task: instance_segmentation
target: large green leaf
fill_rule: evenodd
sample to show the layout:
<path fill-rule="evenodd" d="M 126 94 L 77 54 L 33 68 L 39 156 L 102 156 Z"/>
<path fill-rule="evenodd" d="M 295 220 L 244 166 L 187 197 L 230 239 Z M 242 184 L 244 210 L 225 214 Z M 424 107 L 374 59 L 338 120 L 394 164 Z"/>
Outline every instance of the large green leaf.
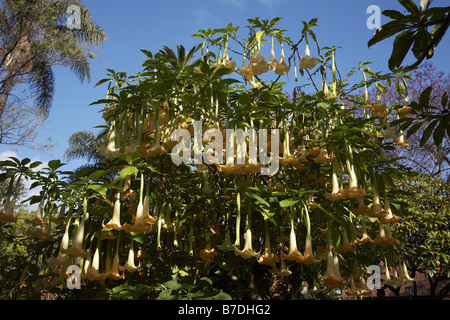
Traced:
<path fill-rule="evenodd" d="M 401 66 L 404 59 L 411 47 L 414 41 L 414 32 L 410 30 L 407 30 L 398 35 L 395 39 L 393 45 L 393 50 L 390 58 L 388 64 L 390 69 L 393 70 Z"/>

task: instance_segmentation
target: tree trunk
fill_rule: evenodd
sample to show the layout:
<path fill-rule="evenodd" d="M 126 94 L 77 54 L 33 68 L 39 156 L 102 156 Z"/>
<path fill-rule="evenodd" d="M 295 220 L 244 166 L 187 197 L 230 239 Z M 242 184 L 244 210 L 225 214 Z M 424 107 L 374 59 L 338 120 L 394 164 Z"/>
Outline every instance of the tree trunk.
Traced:
<path fill-rule="evenodd" d="M 2 87 L 0 98 L 0 121 L 2 121 L 5 108 L 12 89 L 14 85 L 14 77 L 9 77 L 8 75 L 8 78 L 4 83 Z"/>

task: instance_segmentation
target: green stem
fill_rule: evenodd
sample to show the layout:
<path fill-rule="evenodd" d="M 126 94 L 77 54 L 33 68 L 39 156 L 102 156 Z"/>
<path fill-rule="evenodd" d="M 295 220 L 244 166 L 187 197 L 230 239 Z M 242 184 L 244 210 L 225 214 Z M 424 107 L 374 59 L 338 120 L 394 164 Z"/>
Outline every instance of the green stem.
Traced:
<path fill-rule="evenodd" d="M 237 207 L 236 226 L 236 235 L 235 246 L 239 247 L 240 245 L 240 226 L 241 214 L 240 210 L 241 208 L 240 197 L 240 193 L 238 193 L 237 196 Z"/>

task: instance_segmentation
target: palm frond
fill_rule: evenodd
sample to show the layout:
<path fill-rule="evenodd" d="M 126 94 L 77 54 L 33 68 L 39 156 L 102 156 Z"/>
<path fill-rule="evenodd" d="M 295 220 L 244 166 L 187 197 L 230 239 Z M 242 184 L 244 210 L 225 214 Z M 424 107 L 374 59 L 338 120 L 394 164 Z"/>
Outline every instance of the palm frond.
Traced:
<path fill-rule="evenodd" d="M 50 109 L 52 104 L 55 84 L 54 74 L 50 65 L 47 60 L 43 59 L 36 59 L 33 64 L 32 68 L 30 71 L 30 88 L 33 93 L 36 97 L 36 101 L 37 107 L 41 114 L 42 118 L 47 118 Z"/>
<path fill-rule="evenodd" d="M 99 161 L 103 158 L 97 151 L 99 145 L 99 141 L 93 132 L 87 131 L 78 131 L 71 135 L 69 139 L 69 147 L 66 151 L 64 155 L 64 160 L 69 161 L 75 159 L 85 159 L 89 162 L 94 160 L 95 161 Z"/>

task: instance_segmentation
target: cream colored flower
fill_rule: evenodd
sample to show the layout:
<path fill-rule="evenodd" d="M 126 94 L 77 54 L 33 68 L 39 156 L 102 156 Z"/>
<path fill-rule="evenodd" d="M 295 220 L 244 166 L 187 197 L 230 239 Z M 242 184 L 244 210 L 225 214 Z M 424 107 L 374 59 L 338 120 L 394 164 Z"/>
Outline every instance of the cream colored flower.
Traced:
<path fill-rule="evenodd" d="M 12 200 L 7 203 L 6 208 L 0 211 L 0 222 L 5 223 L 13 223 L 17 221 L 17 218 L 15 214 L 14 215 L 14 210 L 16 202 L 16 198 L 15 196 Z"/>
<path fill-rule="evenodd" d="M 120 197 L 120 193 L 117 193 L 115 202 L 113 210 L 113 216 L 111 220 L 106 224 L 102 224 L 103 228 L 112 228 L 119 231 L 123 228 L 122 227 L 120 220 L 120 212 L 121 208 Z"/>
<path fill-rule="evenodd" d="M 255 46 L 254 51 L 254 55 L 250 57 L 250 66 L 252 71 L 255 76 L 267 73 L 270 69 L 270 65 L 266 61 L 264 57 L 260 52 L 259 48 Z"/>
<path fill-rule="evenodd" d="M 245 235 L 244 234 L 245 241 L 243 250 L 239 250 L 236 246 L 235 249 L 235 254 L 236 256 L 240 256 L 245 259 L 249 259 L 252 257 L 259 257 L 259 252 L 255 252 L 252 247 L 252 234 L 250 228 L 248 228 Z"/>
<path fill-rule="evenodd" d="M 305 56 L 300 58 L 300 64 L 299 62 L 300 69 L 313 69 L 316 65 L 316 58 L 312 57 L 311 59 L 310 54 L 310 52 L 308 44 L 306 44 L 305 52 Z"/>
<path fill-rule="evenodd" d="M 120 266 L 119 264 L 119 270 L 123 271 L 125 270 L 131 273 L 135 272 L 136 271 L 141 268 L 141 264 L 137 265 L 135 263 L 134 245 L 133 242 L 135 241 L 132 241 L 129 249 L 128 258 L 126 263 L 124 266 Z"/>
<path fill-rule="evenodd" d="M 277 75 L 284 75 L 288 73 L 290 69 L 290 67 L 286 64 L 285 59 L 285 57 L 283 47 L 281 49 L 280 62 L 275 66 L 274 71 Z"/>
<path fill-rule="evenodd" d="M 402 130 L 400 130 L 399 137 L 393 144 L 399 146 L 403 148 L 405 148 L 409 147 L 409 142 L 405 140 L 404 134 Z"/>
<path fill-rule="evenodd" d="M 242 68 L 237 70 L 237 71 L 240 75 L 245 77 L 246 78 L 252 78 L 255 76 L 252 70 L 251 66 L 246 64 L 246 59 L 244 55 L 243 57 L 242 64 Z"/>
<path fill-rule="evenodd" d="M 381 224 L 388 224 L 398 222 L 401 218 L 393 214 L 388 200 L 386 198 L 384 204 L 384 209 L 386 213 L 384 216 L 379 218 Z"/>

